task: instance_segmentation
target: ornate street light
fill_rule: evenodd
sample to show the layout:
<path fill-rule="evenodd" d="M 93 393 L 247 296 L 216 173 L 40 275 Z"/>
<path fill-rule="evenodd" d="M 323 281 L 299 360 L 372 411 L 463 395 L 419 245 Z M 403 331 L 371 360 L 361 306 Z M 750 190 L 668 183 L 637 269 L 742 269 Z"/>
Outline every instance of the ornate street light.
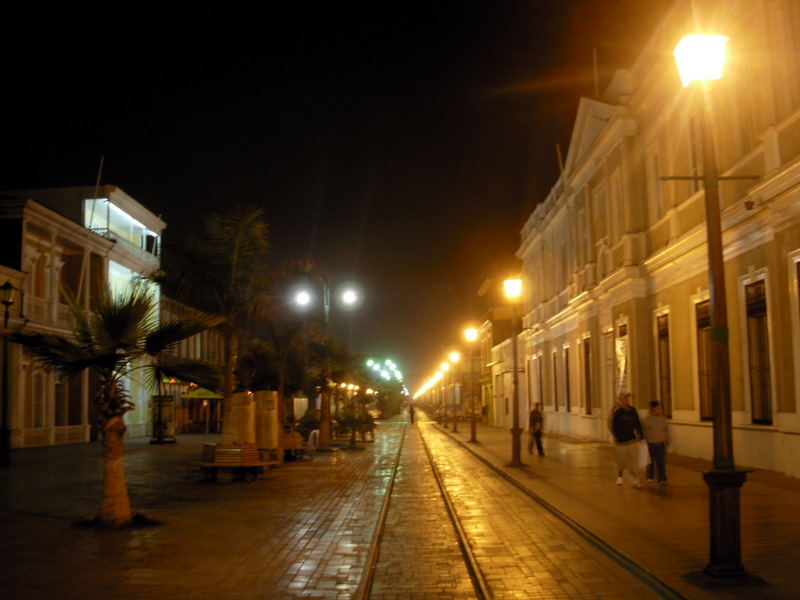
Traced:
<path fill-rule="evenodd" d="M 519 396 L 518 373 L 516 311 L 516 305 L 522 295 L 522 279 L 509 279 L 504 281 L 504 292 L 511 305 L 511 355 L 513 423 L 511 430 L 512 440 L 512 459 L 508 466 L 517 467 L 524 466 L 521 459 L 521 431 L 519 419 Z"/>
<path fill-rule="evenodd" d="M 326 356 L 324 363 L 323 383 L 321 392 L 320 423 L 320 430 L 317 451 L 330 451 L 330 380 L 332 367 L 330 356 Z M 331 329 L 331 296 L 330 283 L 327 277 L 317 276 L 322 286 L 323 298 L 324 331 L 325 343 L 330 345 Z M 352 308 L 357 306 L 360 301 L 360 296 L 355 288 L 348 286 L 340 290 L 339 298 L 342 306 Z M 309 307 L 313 302 L 313 297 L 311 291 L 307 289 L 300 289 L 294 297 L 296 304 L 302 307 Z"/>
<path fill-rule="evenodd" d="M 9 356 L 8 333 L 9 309 L 14 303 L 14 286 L 7 280 L 0 288 L 0 302 L 4 307 L 3 341 L 2 348 L 2 403 L 0 409 L 0 467 L 5 468 L 10 467 L 11 443 L 11 434 L 9 410 L 10 405 L 9 388 Z"/>
<path fill-rule="evenodd" d="M 705 205 L 709 272 L 711 383 L 711 392 L 713 423 L 713 470 L 704 473 L 703 478 L 709 488 L 710 526 L 710 559 L 703 571 L 690 573 L 684 577 L 699 587 L 753 583 L 761 581 L 748 575 L 741 562 L 740 514 L 739 491 L 746 479 L 747 471 L 735 469 L 733 455 L 727 315 L 719 190 L 719 181 L 725 179 L 749 179 L 751 176 L 719 177 L 716 163 L 715 146 L 710 125 L 711 101 L 709 93 L 710 81 L 722 77 L 727 37 L 716 35 L 690 35 L 683 38 L 675 48 L 674 54 L 684 88 L 695 82 L 704 87 L 701 115 L 701 136 L 703 167 L 702 177 L 663 177 L 662 179 L 699 179 L 703 181 Z"/>
<path fill-rule="evenodd" d="M 475 391 L 476 383 L 476 379 L 474 369 L 474 352 L 470 348 L 470 383 L 471 405 L 470 429 L 471 435 L 468 441 L 471 443 L 477 443 L 476 430 L 476 395 Z M 468 342 L 473 343 L 478 339 L 478 331 L 474 328 L 467 328 L 464 333 L 465 338 Z"/>

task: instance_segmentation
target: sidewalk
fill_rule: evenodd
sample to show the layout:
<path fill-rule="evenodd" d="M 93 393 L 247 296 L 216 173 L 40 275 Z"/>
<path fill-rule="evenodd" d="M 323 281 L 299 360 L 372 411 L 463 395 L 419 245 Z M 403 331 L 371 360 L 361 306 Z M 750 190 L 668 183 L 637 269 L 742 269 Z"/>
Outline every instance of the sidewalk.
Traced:
<path fill-rule="evenodd" d="M 187 480 L 183 461 L 200 458 L 203 443 L 218 441 L 219 436 L 180 435 L 176 444 L 150 445 L 145 437 L 126 441 L 125 463 L 129 494 L 134 511 L 161 522 L 163 526 L 112 531 L 72 526 L 75 522 L 93 518 L 98 506 L 103 466 L 98 443 L 13 451 L 11 468 L 0 470 L 0 587 L 5 597 L 17 600 L 102 600 L 113 597 L 117 600 L 296 600 L 302 598 L 349 600 L 362 579 L 366 553 L 370 546 L 380 505 L 373 500 L 385 496 L 386 477 L 396 458 L 403 428 L 401 424 L 382 428 L 378 441 L 362 451 L 316 453 L 312 460 L 290 461 L 248 483 L 235 483 L 225 474 L 216 485 L 205 482 L 197 473 Z"/>
<path fill-rule="evenodd" d="M 381 497 L 398 448 L 400 427 L 385 427 L 365 452 L 317 454 L 312 461 L 289 463 L 253 483 L 208 485 L 194 479 L 186 482 L 180 461 L 196 458 L 207 436 L 184 436 L 174 445 L 151 446 L 145 437 L 126 442 L 127 483 L 135 509 L 166 523 L 170 526 L 109 535 L 72 529 L 72 522 L 92 517 L 96 511 L 102 470 L 98 443 L 13 451 L 11 468 L 0 472 L 0 556 L 0 587 L 17 600 L 51 597 L 96 600 L 112 596 L 124 600 L 149 600 L 156 595 L 174 600 L 232 600 L 309 597 L 310 589 L 326 598 L 347 598 L 358 580 L 379 506 L 373 499 Z M 734 589 L 701 590 L 683 579 L 684 574 L 702 569 L 708 561 L 708 491 L 698 471 L 709 464 L 669 455 L 667 487 L 617 485 L 612 446 L 545 434 L 546 458 L 526 454 L 527 437 L 523 437 L 523 468 L 510 468 L 510 434 L 507 429 L 478 425 L 477 444 L 469 443 L 469 423 L 459 423 L 459 433 L 446 432 L 448 437 L 533 493 L 543 504 L 633 562 L 684 597 L 693 600 L 763 599 L 780 600 L 796 598 L 800 574 L 800 481 L 767 471 L 751 472 L 741 492 L 742 560 L 749 573 L 769 582 L 765 585 Z M 432 534 L 419 516 L 416 531 Z M 275 583 L 286 592 L 279 596 L 268 592 Z M 409 468 L 407 474 L 422 474 L 422 468 Z M 484 493 L 479 501 L 491 504 L 493 499 Z"/>
<path fill-rule="evenodd" d="M 535 494 L 543 503 L 595 536 L 687 598 L 708 599 L 746 598 L 771 599 L 797 598 L 800 570 L 800 481 L 774 472 L 759 470 L 752 471 L 740 492 L 741 512 L 742 562 L 749 575 L 764 579 L 768 585 L 702 590 L 684 580 L 682 575 L 703 569 L 709 560 L 708 489 L 699 471 L 710 469 L 709 462 L 670 455 L 667 459 L 668 485 L 661 487 L 647 482 L 642 490 L 633 488 L 627 480 L 623 486 L 616 486 L 616 470 L 612 445 L 551 435 L 543 436 L 546 457 L 527 454 L 527 432 L 523 433 L 522 456 L 525 468 L 505 467 L 511 458 L 511 434 L 506 428 L 477 424 L 476 443 L 470 443 L 470 424 L 461 422 L 456 433 L 446 429 L 451 438 Z"/>

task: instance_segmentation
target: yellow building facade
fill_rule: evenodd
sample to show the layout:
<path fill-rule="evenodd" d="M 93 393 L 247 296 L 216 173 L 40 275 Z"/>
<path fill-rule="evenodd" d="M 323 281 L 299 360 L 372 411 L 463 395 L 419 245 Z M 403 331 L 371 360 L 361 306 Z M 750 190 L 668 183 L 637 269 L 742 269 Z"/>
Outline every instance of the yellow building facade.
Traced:
<path fill-rule="evenodd" d="M 800 197 L 800 2 L 779 0 L 679 1 L 673 5 L 631 67 L 617 72 L 602 98 L 581 99 L 562 175 L 524 224 L 518 255 L 524 266 L 526 296 L 519 352 L 525 365 L 526 408 L 541 400 L 549 431 L 601 441 L 611 441 L 606 424 L 617 393 L 629 390 L 642 415 L 652 399 L 661 401 L 669 418 L 673 453 L 708 459 L 712 457 L 712 422 L 710 392 L 708 255 L 703 183 L 692 179 L 664 179 L 673 176 L 699 177 L 702 173 L 701 112 L 709 106 L 719 175 L 729 341 L 734 454 L 737 466 L 763 468 L 800 476 Z M 730 37 L 725 74 L 703 94 L 697 88 L 683 88 L 671 53 L 681 37 L 699 28 Z"/>

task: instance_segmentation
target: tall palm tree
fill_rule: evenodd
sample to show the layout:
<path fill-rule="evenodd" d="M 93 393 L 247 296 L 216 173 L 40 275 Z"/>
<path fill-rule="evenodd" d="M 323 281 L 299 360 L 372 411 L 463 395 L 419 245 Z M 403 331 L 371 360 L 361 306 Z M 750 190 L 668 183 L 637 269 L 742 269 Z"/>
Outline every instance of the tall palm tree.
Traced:
<path fill-rule="evenodd" d="M 127 376 L 136 368 L 149 369 L 151 381 L 163 376 L 171 376 L 213 389 L 218 387 L 218 375 L 213 368 L 197 361 L 177 357 L 171 352 L 177 343 L 207 328 L 210 324 L 197 321 L 175 320 L 159 325 L 155 299 L 145 285 L 138 284 L 127 294 L 114 295 L 109 292 L 103 293 L 94 309 L 86 312 L 74 297 L 68 296 L 69 307 L 74 318 L 73 337 L 43 332 L 17 332 L 11 339 L 27 348 L 41 369 L 64 376 L 74 376 L 89 368 L 97 375 L 99 383 L 94 399 L 100 424 L 104 463 L 102 494 L 96 522 L 103 526 L 117 528 L 130 524 L 133 519 L 125 477 L 123 441 L 126 429 L 124 415 L 134 408 L 125 386 Z"/>
<path fill-rule="evenodd" d="M 162 261 L 162 269 L 151 277 L 159 283 L 168 295 L 220 320 L 217 326 L 224 340 L 224 381 L 222 390 L 225 397 L 222 442 L 227 443 L 233 442 L 233 433 L 230 428 L 231 398 L 235 389 L 234 373 L 237 353 L 242 342 L 250 335 L 254 315 L 263 311 L 268 299 L 270 281 L 268 275 L 268 225 L 263 222 L 264 210 L 258 207 L 236 205 L 227 215 L 214 215 L 210 220 L 203 236 L 189 239 L 182 244 L 167 248 Z"/>

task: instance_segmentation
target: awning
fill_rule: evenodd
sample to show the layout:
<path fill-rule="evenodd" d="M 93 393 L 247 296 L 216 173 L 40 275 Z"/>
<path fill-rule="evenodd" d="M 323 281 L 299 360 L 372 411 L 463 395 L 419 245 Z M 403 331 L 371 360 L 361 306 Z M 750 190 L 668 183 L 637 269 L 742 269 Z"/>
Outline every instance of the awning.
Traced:
<path fill-rule="evenodd" d="M 224 396 L 221 395 L 201 387 L 200 387 L 182 396 L 184 398 L 216 399 L 224 399 Z"/>

